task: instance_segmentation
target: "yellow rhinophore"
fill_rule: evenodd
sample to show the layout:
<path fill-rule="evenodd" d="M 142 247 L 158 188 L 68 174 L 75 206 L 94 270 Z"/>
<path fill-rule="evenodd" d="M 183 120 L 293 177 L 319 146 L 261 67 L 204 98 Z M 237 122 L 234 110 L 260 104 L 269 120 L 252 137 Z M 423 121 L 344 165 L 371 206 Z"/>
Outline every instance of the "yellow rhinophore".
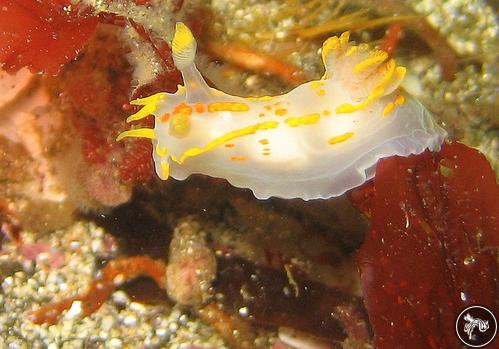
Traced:
<path fill-rule="evenodd" d="M 196 42 L 190 30 L 184 23 L 178 22 L 176 26 L 175 34 L 172 43 L 172 51 L 174 60 L 177 68 L 181 70 L 192 63 L 196 52 Z"/>
<path fill-rule="evenodd" d="M 147 116 L 155 113 L 157 109 L 159 103 L 166 99 L 167 93 L 158 93 L 148 97 L 134 100 L 129 103 L 132 105 L 140 105 L 144 107 L 134 114 L 130 115 L 126 120 L 127 123 L 145 118 Z"/>

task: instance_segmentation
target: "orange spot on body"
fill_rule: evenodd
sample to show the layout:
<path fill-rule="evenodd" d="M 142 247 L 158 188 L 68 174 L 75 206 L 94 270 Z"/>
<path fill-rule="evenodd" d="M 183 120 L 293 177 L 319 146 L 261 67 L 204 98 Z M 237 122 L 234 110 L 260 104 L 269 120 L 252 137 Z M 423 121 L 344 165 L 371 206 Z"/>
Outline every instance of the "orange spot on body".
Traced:
<path fill-rule="evenodd" d="M 161 115 L 159 119 L 162 122 L 166 122 L 168 121 L 170 117 L 170 113 L 166 113 L 162 115 Z"/>
<path fill-rule="evenodd" d="M 279 116 L 282 116 L 286 114 L 287 113 L 287 109 L 282 108 L 280 109 L 275 110 L 275 114 Z"/>
<path fill-rule="evenodd" d="M 259 143 L 263 145 L 267 145 L 269 143 L 268 139 L 261 139 L 260 138 Z"/>
<path fill-rule="evenodd" d="M 178 104 L 174 109 L 172 113 L 175 114 L 181 113 L 187 115 L 193 114 L 192 113 L 192 107 L 187 104 L 183 102 L 183 103 Z"/>
<path fill-rule="evenodd" d="M 402 95 L 398 95 L 395 100 L 395 105 L 399 106 L 404 104 L 405 102 L 405 97 Z"/>
<path fill-rule="evenodd" d="M 206 110 L 206 106 L 202 103 L 196 103 L 194 107 L 194 110 L 198 113 L 204 113 Z"/>
<path fill-rule="evenodd" d="M 225 147 L 229 148 L 233 148 L 234 146 L 234 144 L 232 143 L 229 143 L 225 144 Z"/>
<path fill-rule="evenodd" d="M 249 159 L 245 156 L 231 156 L 230 160 L 231 159 L 233 161 L 244 161 Z"/>
<path fill-rule="evenodd" d="M 264 117 L 265 115 L 265 113 L 259 113 L 258 117 L 259 116 L 260 117 Z"/>
<path fill-rule="evenodd" d="M 263 107 L 267 110 L 271 110 L 272 108 L 272 106 L 270 105 L 266 105 Z"/>

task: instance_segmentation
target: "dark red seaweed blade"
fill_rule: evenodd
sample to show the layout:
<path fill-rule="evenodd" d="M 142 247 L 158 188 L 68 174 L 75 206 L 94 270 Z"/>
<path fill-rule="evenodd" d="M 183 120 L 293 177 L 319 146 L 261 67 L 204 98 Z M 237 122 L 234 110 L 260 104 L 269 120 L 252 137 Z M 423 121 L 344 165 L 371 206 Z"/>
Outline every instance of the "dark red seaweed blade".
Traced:
<path fill-rule="evenodd" d="M 494 173 L 484 156 L 477 151 L 459 143 L 445 144 L 439 153 L 426 152 L 422 154 L 405 158 L 395 157 L 380 161 L 377 167 L 371 209 L 371 229 L 368 238 L 360 250 L 358 257 L 365 303 L 375 333 L 375 348 L 402 348 L 406 349 L 435 348 L 462 348 L 455 332 L 455 319 L 466 306 L 480 304 L 496 312 L 498 308 L 497 277 L 497 249 L 499 245 L 499 190 Z"/>
<path fill-rule="evenodd" d="M 22 0 L 4 0 L 0 9 L 0 62 L 5 70 L 14 72 L 23 67 L 27 67 L 33 72 L 43 72 L 56 75 L 63 64 L 77 57 L 80 50 L 88 40 L 94 31 L 97 24 L 97 18 L 87 13 L 82 13 L 82 9 L 71 7 L 69 0 L 50 0 L 44 1 Z"/>

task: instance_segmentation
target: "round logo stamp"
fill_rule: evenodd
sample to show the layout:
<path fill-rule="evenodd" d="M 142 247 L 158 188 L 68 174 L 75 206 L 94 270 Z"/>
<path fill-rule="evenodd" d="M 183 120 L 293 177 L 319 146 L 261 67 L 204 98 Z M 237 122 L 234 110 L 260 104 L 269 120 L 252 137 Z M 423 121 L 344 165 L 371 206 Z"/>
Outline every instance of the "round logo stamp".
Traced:
<path fill-rule="evenodd" d="M 456 333 L 462 343 L 470 347 L 477 348 L 481 348 L 486 346 L 492 342 L 496 336 L 498 324 L 493 312 L 485 307 L 476 305 L 465 308 L 459 315 L 456 321 Z"/>

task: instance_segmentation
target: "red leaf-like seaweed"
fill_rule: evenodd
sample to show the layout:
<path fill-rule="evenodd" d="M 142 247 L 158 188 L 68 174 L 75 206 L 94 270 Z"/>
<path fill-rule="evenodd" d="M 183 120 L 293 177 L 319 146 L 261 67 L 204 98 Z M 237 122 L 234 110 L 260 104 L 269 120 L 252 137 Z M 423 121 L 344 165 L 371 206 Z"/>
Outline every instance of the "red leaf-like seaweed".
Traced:
<path fill-rule="evenodd" d="M 499 190 L 494 173 L 484 156 L 477 151 L 458 143 L 445 144 L 439 153 L 426 152 L 422 154 L 405 158 L 395 157 L 380 161 L 377 167 L 374 182 L 374 194 L 371 198 L 371 231 L 358 256 L 365 302 L 374 331 L 376 348 L 400 348 L 409 349 L 432 348 L 462 348 L 454 329 L 456 318 L 464 307 L 477 303 L 498 312 L 498 288 L 497 249 L 499 245 Z M 362 198 L 367 189 L 363 188 L 360 196 L 351 195 L 351 199 Z"/>
<path fill-rule="evenodd" d="M 51 74 L 57 74 L 63 64 L 76 58 L 79 52 L 93 33 L 97 24 L 97 18 L 79 7 L 71 7 L 69 0 L 48 0 L 44 1 L 22 0 L 4 0 L 0 9 L 0 62 L 5 70 L 14 72 L 23 67 L 28 67 L 33 72 L 43 72 Z"/>

